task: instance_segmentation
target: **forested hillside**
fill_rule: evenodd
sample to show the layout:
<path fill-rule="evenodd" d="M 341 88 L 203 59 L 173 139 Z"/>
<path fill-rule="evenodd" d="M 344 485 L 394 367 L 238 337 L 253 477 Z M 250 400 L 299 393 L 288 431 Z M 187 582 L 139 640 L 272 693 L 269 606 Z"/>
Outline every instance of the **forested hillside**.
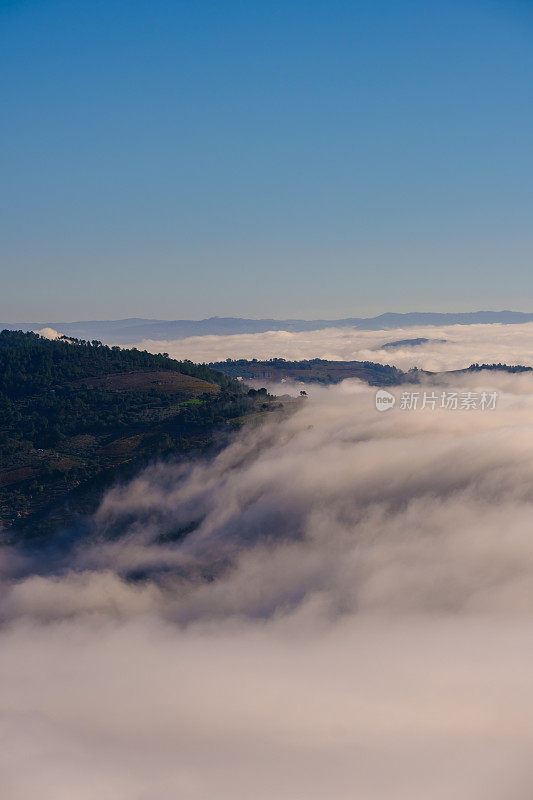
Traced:
<path fill-rule="evenodd" d="M 348 378 L 357 378 L 377 386 L 391 385 L 418 380 L 418 374 L 416 370 L 406 373 L 396 367 L 367 361 L 331 361 L 317 358 L 297 361 L 288 361 L 282 358 L 273 358 L 262 361 L 241 359 L 212 363 L 208 366 L 214 369 L 222 371 L 228 376 L 234 378 L 268 380 L 278 381 L 284 379 L 289 379 L 303 382 L 329 384 L 337 383 Z"/>
<path fill-rule="evenodd" d="M 163 354 L 156 355 L 134 349 L 127 350 L 80 340 L 47 340 L 32 333 L 4 331 L 0 333 L 0 527 L 33 523 L 40 515 L 52 513 L 62 519 L 63 510 L 56 511 L 63 499 L 106 475 L 111 477 L 116 469 L 127 464 L 141 464 L 160 454 L 176 454 L 205 449 L 211 443 L 216 431 L 239 425 L 241 419 L 259 407 L 269 408 L 267 397 L 246 393 L 240 384 L 220 372 L 187 361 L 178 362 Z"/>

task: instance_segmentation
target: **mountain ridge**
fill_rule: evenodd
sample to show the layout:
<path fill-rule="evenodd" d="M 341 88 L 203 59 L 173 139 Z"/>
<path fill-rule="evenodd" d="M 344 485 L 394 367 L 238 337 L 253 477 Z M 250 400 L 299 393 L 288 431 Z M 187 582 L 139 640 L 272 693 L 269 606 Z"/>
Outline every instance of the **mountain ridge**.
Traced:
<path fill-rule="evenodd" d="M 134 317 L 116 320 L 93 320 L 66 322 L 30 322 L 0 323 L 0 329 L 29 331 L 52 328 L 65 335 L 88 340 L 97 339 L 108 344 L 133 344 L 144 339 L 168 340 L 207 335 L 233 335 L 282 331 L 297 332 L 347 327 L 359 330 L 375 330 L 422 326 L 441 327 L 445 325 L 500 324 L 522 324 L 533 321 L 533 313 L 503 310 L 498 311 L 450 312 L 388 312 L 372 317 L 348 317 L 334 320 L 318 319 L 313 320 L 291 319 L 224 317 L 215 316 L 199 320 L 164 320 Z"/>

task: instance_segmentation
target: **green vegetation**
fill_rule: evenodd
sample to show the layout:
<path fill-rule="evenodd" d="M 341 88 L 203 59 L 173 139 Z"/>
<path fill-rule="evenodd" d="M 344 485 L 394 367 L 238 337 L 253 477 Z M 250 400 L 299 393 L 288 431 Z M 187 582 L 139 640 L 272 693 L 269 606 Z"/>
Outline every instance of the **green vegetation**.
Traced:
<path fill-rule="evenodd" d="M 473 363 L 466 371 L 472 372 L 483 371 L 502 371 L 510 373 L 516 373 L 529 372 L 533 370 L 533 368 L 531 367 L 520 365 L 510 365 L 499 363 L 485 364 Z"/>
<path fill-rule="evenodd" d="M 391 385 L 418 380 L 418 372 L 414 370 L 407 373 L 393 366 L 366 361 L 330 361 L 318 358 L 298 361 L 287 361 L 282 358 L 273 358 L 264 361 L 240 359 L 236 360 L 228 359 L 222 362 L 210 363 L 210 367 L 221 371 L 230 377 L 248 379 L 268 379 L 272 380 L 291 379 L 298 381 L 328 384 L 336 383 L 348 378 L 355 377 L 377 386 Z"/>
<path fill-rule="evenodd" d="M 202 450 L 212 444 L 218 432 L 239 426 L 246 417 L 256 413 L 258 405 L 265 406 L 264 397 L 249 396 L 240 383 L 204 365 L 176 361 L 163 354 L 154 355 L 144 351 L 106 346 L 97 341 L 89 342 L 73 339 L 46 340 L 33 333 L 2 331 L 0 335 L 0 527 L 50 529 L 67 518 L 65 499 L 74 511 L 91 506 L 105 485 L 126 467 L 136 468 L 159 455 L 179 455 Z"/>
<path fill-rule="evenodd" d="M 320 359 L 292 362 L 277 358 L 266 361 L 231 360 L 207 366 L 173 360 L 166 355 L 103 345 L 99 342 L 72 339 L 46 340 L 33 333 L 4 331 L 0 333 L 0 527 L 8 540 L 20 534 L 44 535 L 80 512 L 91 512 L 105 488 L 118 477 L 129 475 L 157 456 L 187 457 L 223 442 L 224 434 L 245 423 L 260 424 L 267 413 L 281 409 L 285 413 L 302 401 L 272 397 L 263 389 L 252 389 L 235 378 L 280 380 L 284 378 L 307 382 L 332 383 L 354 376 L 374 385 L 389 385 L 421 379 L 417 369 L 406 373 L 394 367 L 370 362 L 333 362 Z M 468 371 L 485 369 L 519 372 L 531 369 L 519 366 L 473 364 Z"/>

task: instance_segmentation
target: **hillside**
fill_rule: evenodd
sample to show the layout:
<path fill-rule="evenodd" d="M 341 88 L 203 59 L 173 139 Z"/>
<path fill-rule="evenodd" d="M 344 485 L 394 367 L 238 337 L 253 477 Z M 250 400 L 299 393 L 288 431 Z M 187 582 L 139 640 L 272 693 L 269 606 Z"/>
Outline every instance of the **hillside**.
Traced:
<path fill-rule="evenodd" d="M 45 534 L 81 511 L 91 511 L 105 487 L 120 475 L 130 474 L 159 455 L 182 457 L 207 450 L 227 432 L 247 422 L 261 422 L 270 411 L 282 409 L 285 414 L 299 401 L 269 396 L 264 389 L 255 392 L 236 379 L 280 381 L 284 379 L 331 384 L 354 376 L 374 386 L 389 386 L 418 381 L 423 373 L 415 370 L 406 373 L 396 367 L 368 362 L 344 362 L 316 359 L 292 362 L 277 358 L 266 361 L 231 360 L 205 365 L 176 361 L 165 355 L 74 339 L 46 340 L 33 333 L 4 331 L 0 333 L 0 527 L 9 540 L 19 531 Z M 516 366 L 475 364 L 469 370 L 487 369 L 520 371 L 530 368 Z"/>
<path fill-rule="evenodd" d="M 280 381 L 289 379 L 298 381 L 328 384 L 337 383 L 347 378 L 357 378 L 376 386 L 393 385 L 418 379 L 416 370 L 407 373 L 393 366 L 371 362 L 347 361 L 330 361 L 318 358 L 309 360 L 290 361 L 280 358 L 274 358 L 264 361 L 239 359 L 210 363 L 210 368 L 222 371 L 229 377 L 234 378 Z"/>
<path fill-rule="evenodd" d="M 289 380 L 305 383 L 315 383 L 327 385 L 338 383 L 349 378 L 356 378 L 364 381 L 371 386 L 391 386 L 408 383 L 418 383 L 424 376 L 429 377 L 449 376 L 481 371 L 496 371 L 512 373 L 531 372 L 533 368 L 519 365 L 495 364 L 472 364 L 468 368 L 437 373 L 414 368 L 406 372 L 394 366 L 366 361 L 331 361 L 317 358 L 308 360 L 288 361 L 282 358 L 276 358 L 260 361 L 256 359 L 228 359 L 226 361 L 209 363 L 210 368 L 224 373 L 230 378 L 241 380 L 257 380 L 277 382 Z"/>
<path fill-rule="evenodd" d="M 117 470 L 142 464 L 160 454 L 181 454 L 208 448 L 217 432 L 239 424 L 243 418 L 269 406 L 269 398 L 256 392 L 249 396 L 240 384 L 222 373 L 205 366 L 172 360 L 164 354 L 156 355 L 134 349 L 127 350 L 79 340 L 46 340 L 32 333 L 2 331 L 0 337 L 0 527 L 27 527 L 42 519 L 63 519 L 65 515 L 64 499 L 92 496 L 90 487 L 101 486 L 113 478 Z"/>

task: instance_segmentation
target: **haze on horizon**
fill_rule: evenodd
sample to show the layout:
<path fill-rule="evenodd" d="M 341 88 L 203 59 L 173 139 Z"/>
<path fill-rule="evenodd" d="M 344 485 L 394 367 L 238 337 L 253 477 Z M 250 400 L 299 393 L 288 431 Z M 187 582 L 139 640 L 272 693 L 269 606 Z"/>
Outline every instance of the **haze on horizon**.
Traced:
<path fill-rule="evenodd" d="M 531 266 L 533 75 L 533 11 L 527 3 L 478 0 L 317 2 L 196 4 L 191 2 L 109 0 L 105 3 L 20 0 L 3 4 L 0 13 L 0 66 L 9 80 L 4 84 L 0 137 L 3 277 L 0 320 L 111 319 L 135 316 L 175 319 L 221 316 L 327 318 L 413 310 L 532 309 Z"/>

